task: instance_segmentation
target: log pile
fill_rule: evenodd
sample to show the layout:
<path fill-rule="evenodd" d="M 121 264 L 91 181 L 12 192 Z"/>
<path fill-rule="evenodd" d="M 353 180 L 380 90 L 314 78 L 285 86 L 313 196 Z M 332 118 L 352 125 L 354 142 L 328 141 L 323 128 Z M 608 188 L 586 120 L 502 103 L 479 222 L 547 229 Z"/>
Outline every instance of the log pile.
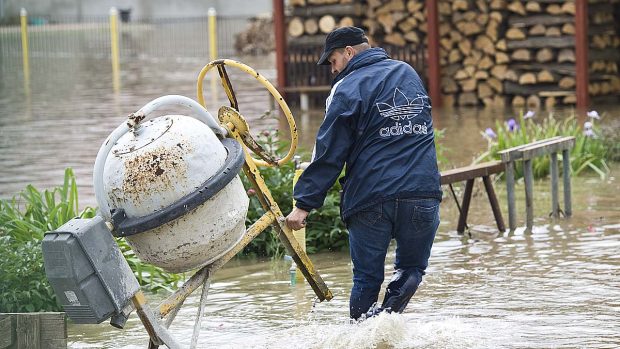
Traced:
<path fill-rule="evenodd" d="M 235 42 L 234 44 L 236 52 L 240 54 L 263 55 L 267 54 L 275 50 L 275 35 L 273 27 L 273 21 L 271 17 L 257 17 L 249 20 L 249 22 L 245 30 L 235 35 Z"/>
<path fill-rule="evenodd" d="M 441 88 L 445 105 L 471 106 L 478 105 L 502 107 L 509 105 L 535 108 L 543 106 L 571 105 L 576 103 L 575 87 L 576 81 L 575 58 L 575 0 L 438 0 L 440 45 Z M 322 46 L 325 34 L 339 26 L 356 25 L 365 29 L 373 45 L 387 45 L 416 48 L 425 45 L 428 25 L 425 4 L 423 0 L 289 0 L 291 7 L 288 28 L 288 45 L 311 44 Z M 619 64 L 620 60 L 620 0 L 589 0 L 590 78 L 589 91 L 591 96 L 619 96 L 620 90 Z"/>

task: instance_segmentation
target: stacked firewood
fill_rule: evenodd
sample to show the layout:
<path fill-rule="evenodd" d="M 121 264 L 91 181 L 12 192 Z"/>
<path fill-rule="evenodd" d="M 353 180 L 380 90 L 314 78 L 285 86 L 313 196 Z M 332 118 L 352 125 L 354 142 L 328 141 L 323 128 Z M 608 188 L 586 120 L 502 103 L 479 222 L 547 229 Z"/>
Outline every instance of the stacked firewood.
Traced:
<path fill-rule="evenodd" d="M 589 54 L 590 70 L 589 93 L 593 101 L 599 100 L 606 101 L 617 102 L 618 94 L 620 94 L 620 79 L 619 75 L 620 55 L 620 22 L 618 18 L 614 18 L 614 12 L 617 16 L 620 9 L 620 0 L 611 1 L 607 0 L 591 1 L 589 4 L 589 39 L 590 47 Z"/>
<path fill-rule="evenodd" d="M 350 0 L 292 0 L 288 2 L 290 6 L 290 12 L 288 22 L 288 43 L 294 45 L 315 45 L 323 43 L 326 34 L 339 27 L 348 26 L 359 26 L 365 8 L 364 4 Z"/>
<path fill-rule="evenodd" d="M 248 24 L 245 30 L 235 35 L 235 41 L 234 45 L 237 53 L 241 54 L 262 55 L 267 54 L 275 50 L 275 34 L 273 28 L 273 21 L 271 17 L 256 17 L 250 19 Z"/>

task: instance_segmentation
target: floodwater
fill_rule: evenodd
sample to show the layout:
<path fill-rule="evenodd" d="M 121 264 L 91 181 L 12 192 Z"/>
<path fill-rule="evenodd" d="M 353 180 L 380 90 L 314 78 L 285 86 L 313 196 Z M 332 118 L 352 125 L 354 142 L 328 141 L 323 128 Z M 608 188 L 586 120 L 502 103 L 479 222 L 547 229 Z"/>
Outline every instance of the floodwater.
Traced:
<path fill-rule="evenodd" d="M 448 195 L 441 206 L 442 219 L 425 279 L 403 315 L 382 315 L 359 324 L 350 324 L 348 320 L 348 293 L 351 286 L 351 264 L 347 253 L 323 253 L 310 256 L 334 295 L 333 301 L 314 304 L 314 292 L 305 284 L 290 285 L 289 262 L 282 260 L 234 260 L 214 276 L 202 325 L 199 347 L 230 348 L 613 348 L 620 346 L 620 211 L 618 205 L 620 164 L 614 163 L 609 177 L 602 179 L 592 174 L 573 178 L 573 217 L 566 219 L 548 219 L 551 204 L 549 180 L 535 182 L 535 228 L 530 234 L 521 227 L 514 232 L 498 233 L 482 186 L 476 185 L 468 222 L 473 232 L 463 237 L 456 233 L 457 207 Z M 108 61 L 64 59 L 38 65 L 34 59 L 30 97 L 25 96 L 20 72 L 3 67 L 0 85 L 0 197 L 10 197 L 29 184 L 44 188 L 61 184 L 64 167 L 74 167 L 78 180 L 81 205 L 95 205 L 92 189 L 92 167 L 98 149 L 105 138 L 129 114 L 153 99 L 165 94 L 180 94 L 195 98 L 195 79 L 205 62 L 194 60 L 167 62 L 140 60 L 122 64 L 122 92 L 113 94 Z M 472 110 L 442 111 L 440 127 L 446 129 L 444 143 L 450 151 L 447 156 L 453 166 L 467 165 L 487 145 L 478 132 L 492 125 L 494 117 L 505 118 L 514 112 L 495 113 Z M 136 316 L 131 317 L 125 330 L 118 330 L 108 325 L 69 325 L 70 348 L 144 348 L 148 337 Z M 276 127 L 277 123 L 273 118 L 260 118 L 273 102 L 252 78 L 230 70 L 241 109 L 255 132 Z M 198 291 L 185 304 L 171 328 L 173 334 L 182 344 L 189 345 L 199 298 Z M 310 147 L 322 114 L 316 113 L 300 118 L 301 141 L 306 148 Z M 273 60 L 264 58 L 243 59 L 270 79 L 275 79 Z M 517 186 L 519 224 L 524 225 L 523 184 Z M 208 108 L 214 113 L 213 105 L 228 104 L 219 89 L 215 101 L 207 95 Z M 497 182 L 496 187 L 506 220 L 504 182 Z M 603 118 L 619 118 L 620 112 L 617 107 L 608 109 Z M 154 307 L 165 295 L 147 295 Z M 385 274 L 389 278 L 393 253 L 390 252 Z"/>

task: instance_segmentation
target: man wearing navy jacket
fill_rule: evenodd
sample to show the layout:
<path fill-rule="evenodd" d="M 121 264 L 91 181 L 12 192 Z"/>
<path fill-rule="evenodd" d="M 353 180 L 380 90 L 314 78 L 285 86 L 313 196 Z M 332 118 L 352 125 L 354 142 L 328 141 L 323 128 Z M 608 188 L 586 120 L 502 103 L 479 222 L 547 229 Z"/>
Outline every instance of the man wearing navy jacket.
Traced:
<path fill-rule="evenodd" d="M 419 76 L 411 66 L 403 62 L 390 59 L 383 49 L 370 47 L 362 29 L 354 27 L 342 27 L 327 35 L 323 54 L 317 64 L 331 66 L 331 71 L 335 76 L 330 94 L 326 101 L 325 118 L 318 132 L 312 161 L 299 179 L 294 190 L 296 206 L 286 219 L 288 226 L 296 230 L 302 228 L 309 212 L 322 206 L 327 192 L 346 166 L 345 176 L 341 178 L 342 189 L 341 216 L 349 232 L 350 251 L 353 264 L 353 286 L 350 297 L 350 316 L 355 319 L 373 316 L 382 311 L 401 313 L 417 289 L 427 266 L 432 245 L 439 222 L 439 205 L 442 195 L 436 158 L 430 100 Z M 376 304 L 384 277 L 384 264 L 389 244 L 392 238 L 397 242 L 394 273 L 388 286 L 381 307 Z"/>

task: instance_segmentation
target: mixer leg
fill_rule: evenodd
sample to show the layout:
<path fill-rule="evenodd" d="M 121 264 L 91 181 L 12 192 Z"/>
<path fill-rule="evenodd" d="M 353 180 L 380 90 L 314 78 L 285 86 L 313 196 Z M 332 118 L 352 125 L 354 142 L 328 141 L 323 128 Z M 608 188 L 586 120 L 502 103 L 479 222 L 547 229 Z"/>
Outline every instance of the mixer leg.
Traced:
<path fill-rule="evenodd" d="M 144 295 L 140 290 L 133 296 L 132 300 L 138 315 L 149 335 L 150 339 L 149 348 L 156 348 L 160 345 L 164 344 L 171 349 L 180 349 L 181 347 L 170 334 L 165 327 L 162 326 L 146 302 Z"/>
<path fill-rule="evenodd" d="M 191 342 L 190 349 L 195 349 L 197 345 L 199 333 L 200 333 L 201 322 L 206 304 L 207 297 L 210 284 L 210 278 L 206 278 L 204 283 L 201 295 L 201 299 L 199 304 L 197 317 L 195 323 Z"/>

